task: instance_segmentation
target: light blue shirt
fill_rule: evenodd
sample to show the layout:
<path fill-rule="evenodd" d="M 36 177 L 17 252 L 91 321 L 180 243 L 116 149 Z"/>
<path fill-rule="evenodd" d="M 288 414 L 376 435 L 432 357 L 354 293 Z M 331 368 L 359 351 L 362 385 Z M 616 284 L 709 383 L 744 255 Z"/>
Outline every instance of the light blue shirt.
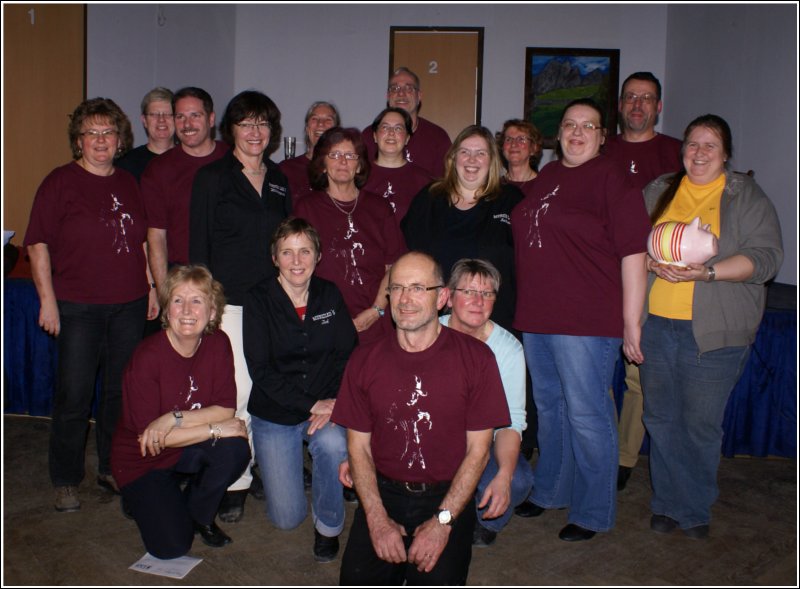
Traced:
<path fill-rule="evenodd" d="M 526 380 L 525 373 L 526 367 L 523 346 L 512 334 L 494 322 L 493 329 L 486 343 L 494 354 L 498 366 L 508 405 L 511 419 L 511 428 L 521 435 L 527 426 L 526 419 Z M 439 317 L 441 324 L 449 327 L 450 314 Z"/>

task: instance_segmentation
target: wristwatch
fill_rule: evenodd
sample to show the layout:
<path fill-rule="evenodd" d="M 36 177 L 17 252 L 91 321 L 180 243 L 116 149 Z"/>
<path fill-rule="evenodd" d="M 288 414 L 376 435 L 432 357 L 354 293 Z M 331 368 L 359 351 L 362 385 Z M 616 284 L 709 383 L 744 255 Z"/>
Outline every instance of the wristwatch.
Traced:
<path fill-rule="evenodd" d="M 174 410 L 173 413 L 174 416 L 176 421 L 176 427 L 181 427 L 182 423 L 183 416 L 181 411 L 179 410 Z"/>
<path fill-rule="evenodd" d="M 454 524 L 455 520 L 450 511 L 446 509 L 438 509 L 435 513 L 439 523 L 443 525 L 447 525 L 451 526 Z"/>
<path fill-rule="evenodd" d="M 716 274 L 714 266 L 713 265 L 707 267 L 708 274 L 707 281 L 710 282 L 715 280 Z"/>
<path fill-rule="evenodd" d="M 386 310 L 376 305 L 372 307 L 378 313 L 380 318 L 384 317 L 385 311 Z"/>

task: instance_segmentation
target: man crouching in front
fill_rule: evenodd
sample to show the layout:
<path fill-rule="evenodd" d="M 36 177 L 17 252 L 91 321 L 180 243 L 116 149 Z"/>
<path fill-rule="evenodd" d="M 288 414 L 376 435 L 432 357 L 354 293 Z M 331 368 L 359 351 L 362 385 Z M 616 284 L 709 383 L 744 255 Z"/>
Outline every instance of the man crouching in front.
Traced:
<path fill-rule="evenodd" d="M 390 269 L 388 292 L 396 332 L 372 344 L 356 348 L 347 366 L 331 420 L 347 428 L 350 473 L 360 500 L 342 561 L 340 581 L 342 585 L 465 585 L 471 559 L 472 537 L 476 517 L 473 502 L 476 486 L 487 462 L 494 428 L 511 423 L 497 363 L 490 349 L 483 342 L 440 325 L 437 314 L 449 298 L 441 270 L 431 256 L 413 251 L 400 258 Z"/>

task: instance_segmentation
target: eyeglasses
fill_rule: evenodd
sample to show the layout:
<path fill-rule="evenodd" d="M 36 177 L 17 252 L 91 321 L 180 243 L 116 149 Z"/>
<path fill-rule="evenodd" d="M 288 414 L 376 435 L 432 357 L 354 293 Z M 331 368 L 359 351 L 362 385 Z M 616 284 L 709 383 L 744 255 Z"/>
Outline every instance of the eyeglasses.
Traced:
<path fill-rule="evenodd" d="M 393 84 L 388 86 L 388 92 L 391 94 L 396 94 L 402 91 L 407 94 L 410 94 L 417 91 L 419 88 L 411 84 L 397 85 L 399 84 Z"/>
<path fill-rule="evenodd" d="M 270 123 L 263 122 L 261 123 L 235 123 L 238 127 L 242 128 L 246 132 L 251 132 L 256 130 L 265 132 L 271 129 Z"/>
<path fill-rule="evenodd" d="M 359 155 L 352 152 L 348 152 L 332 151 L 327 154 L 327 157 L 334 160 L 339 160 L 343 158 L 350 161 L 357 160 L 359 159 Z"/>
<path fill-rule="evenodd" d="M 405 134 L 407 129 L 402 125 L 392 126 L 387 124 L 383 124 L 378 127 L 378 132 L 382 134 L 386 134 L 393 133 L 396 135 Z"/>
<path fill-rule="evenodd" d="M 515 137 L 508 136 L 504 137 L 504 144 L 510 145 L 517 144 L 523 146 L 531 142 L 530 138 L 526 136 L 519 136 Z"/>
<path fill-rule="evenodd" d="M 574 121 L 563 121 L 560 126 L 563 131 L 570 132 L 575 131 L 579 127 L 585 131 L 593 131 L 602 129 L 601 125 L 587 121 L 579 124 Z"/>
<path fill-rule="evenodd" d="M 480 295 L 483 299 L 488 300 L 492 300 L 496 298 L 497 292 L 493 290 L 487 290 L 483 291 L 472 289 L 466 289 L 456 288 L 453 290 L 461 292 L 466 296 L 471 298 Z"/>
<path fill-rule="evenodd" d="M 471 150 L 464 148 L 459 148 L 456 153 L 458 158 L 467 159 L 475 158 L 476 159 L 487 159 L 489 156 L 489 152 L 485 150 Z"/>
<path fill-rule="evenodd" d="M 117 130 L 108 129 L 101 131 L 90 129 L 79 134 L 85 137 L 95 140 L 101 137 L 107 139 L 111 139 L 117 137 L 119 133 Z"/>
<path fill-rule="evenodd" d="M 389 294 L 395 296 L 400 295 L 407 291 L 414 296 L 419 296 L 428 291 L 439 289 L 444 287 L 444 285 L 440 285 L 428 287 L 420 284 L 414 284 L 407 286 L 396 284 L 390 284 L 386 289 Z"/>
<path fill-rule="evenodd" d="M 149 112 L 145 114 L 147 115 L 146 116 L 152 119 L 156 119 L 165 118 L 163 119 L 171 118 L 173 117 L 173 113 L 159 112 Z"/>
<path fill-rule="evenodd" d="M 628 92 L 621 97 L 624 103 L 628 104 L 632 104 L 639 100 L 645 104 L 652 104 L 656 102 L 657 98 L 654 94 L 648 93 L 640 95 L 634 93 Z"/>

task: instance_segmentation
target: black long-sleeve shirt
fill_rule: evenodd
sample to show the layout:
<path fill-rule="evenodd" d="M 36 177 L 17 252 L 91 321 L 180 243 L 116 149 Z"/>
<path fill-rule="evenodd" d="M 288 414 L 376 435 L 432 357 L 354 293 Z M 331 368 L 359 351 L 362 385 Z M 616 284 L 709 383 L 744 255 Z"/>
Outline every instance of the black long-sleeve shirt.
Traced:
<path fill-rule="evenodd" d="M 220 159 L 200 169 L 194 179 L 190 211 L 189 244 L 189 258 L 191 262 L 205 264 L 216 279 L 223 284 L 228 304 L 243 306 L 246 291 L 261 280 L 275 275 L 270 250 L 271 237 L 277 227 L 291 212 L 291 198 L 287 179 L 274 162 L 265 159 L 267 170 L 260 196 L 242 172 L 242 163 L 229 151 Z"/>
<path fill-rule="evenodd" d="M 305 320 L 301 322 L 288 296 L 276 278 L 266 279 L 250 289 L 246 296 L 243 314 L 243 329 L 244 351 L 253 385 L 248 406 L 250 414 L 265 420 L 284 425 L 295 425 L 309 418 L 311 408 L 317 401 L 336 397 L 347 360 L 358 341 L 356 331 L 338 288 L 332 282 L 313 276 L 310 282 Z"/>
<path fill-rule="evenodd" d="M 449 280 L 451 268 L 455 262 L 462 258 L 480 258 L 492 262 L 500 273 L 502 280 L 491 319 L 511 331 L 516 299 L 516 288 L 513 240 L 510 221 L 512 209 L 523 199 L 523 194 L 514 186 L 502 185 L 500 194 L 493 200 L 482 199 L 471 209 L 464 211 L 450 205 L 450 199 L 445 195 L 432 195 L 427 187 L 421 190 L 412 203 L 400 225 L 409 250 L 420 250 L 432 255 L 441 266 L 445 276 L 445 283 Z"/>

